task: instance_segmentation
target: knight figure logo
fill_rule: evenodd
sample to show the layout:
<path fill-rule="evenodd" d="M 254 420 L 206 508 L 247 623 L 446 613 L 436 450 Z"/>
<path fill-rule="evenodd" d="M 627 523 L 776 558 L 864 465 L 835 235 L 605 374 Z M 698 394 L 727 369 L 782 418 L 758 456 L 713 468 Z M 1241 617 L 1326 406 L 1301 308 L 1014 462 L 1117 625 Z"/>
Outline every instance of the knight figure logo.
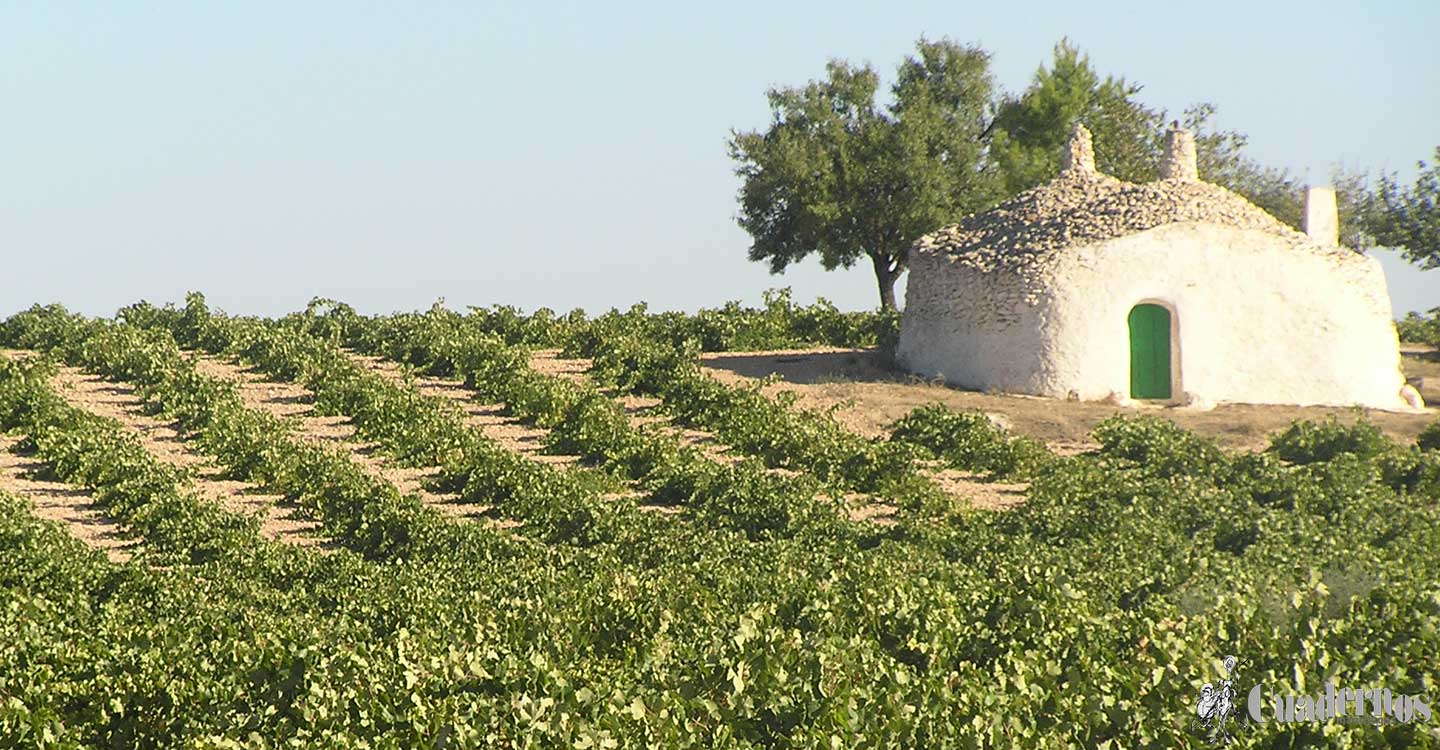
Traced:
<path fill-rule="evenodd" d="M 1194 730 L 1215 744 L 1228 744 L 1233 738 L 1232 731 L 1243 729 L 1249 725 L 1249 715 L 1236 703 L 1240 690 L 1236 687 L 1237 669 L 1237 658 L 1228 654 L 1223 660 L 1225 674 L 1218 687 L 1207 681 L 1202 688 L 1193 723 Z"/>

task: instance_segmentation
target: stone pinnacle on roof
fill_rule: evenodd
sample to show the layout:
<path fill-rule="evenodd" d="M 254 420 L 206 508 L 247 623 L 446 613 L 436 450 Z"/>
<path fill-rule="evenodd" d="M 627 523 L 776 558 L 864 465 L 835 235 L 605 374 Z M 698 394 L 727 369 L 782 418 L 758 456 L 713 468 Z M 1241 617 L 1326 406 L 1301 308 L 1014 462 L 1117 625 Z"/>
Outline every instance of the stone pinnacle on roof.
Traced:
<path fill-rule="evenodd" d="M 1081 124 L 1077 122 L 1073 128 L 1071 137 L 1061 156 L 1062 173 L 1081 174 L 1096 174 L 1093 145 L 1091 133 Z"/>
<path fill-rule="evenodd" d="M 1338 217 L 1336 195 L 1333 187 L 1323 186 L 1312 186 L 1307 188 L 1305 204 L 1304 231 L 1316 243 L 1329 247 L 1338 246 Z"/>
<path fill-rule="evenodd" d="M 1198 174 L 1195 137 L 1190 131 L 1179 127 L 1177 120 L 1166 133 L 1165 147 L 1159 170 L 1161 179 L 1185 182 L 1199 182 Z"/>

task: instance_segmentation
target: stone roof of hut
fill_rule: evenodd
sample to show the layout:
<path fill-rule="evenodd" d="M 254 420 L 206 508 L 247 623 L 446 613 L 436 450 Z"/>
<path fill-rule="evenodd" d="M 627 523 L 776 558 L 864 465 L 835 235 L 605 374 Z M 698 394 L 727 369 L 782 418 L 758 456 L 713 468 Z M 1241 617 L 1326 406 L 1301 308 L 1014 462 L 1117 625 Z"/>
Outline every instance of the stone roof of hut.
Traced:
<path fill-rule="evenodd" d="M 1029 266 L 1063 248 L 1083 246 L 1173 223 L 1204 222 L 1268 233 L 1293 246 L 1308 246 L 1319 252 L 1346 252 L 1322 247 L 1240 196 L 1220 186 L 1198 180 L 1195 175 L 1193 141 L 1185 131 L 1178 131 L 1179 155 L 1174 147 L 1178 134 L 1173 130 L 1160 181 L 1133 184 L 1095 171 L 1089 132 L 1079 125 L 1063 157 L 1064 169 L 1055 180 L 1016 195 L 990 210 L 965 217 L 960 222 L 924 236 L 916 243 L 915 250 L 924 253 L 946 253 L 957 263 L 983 270 Z"/>

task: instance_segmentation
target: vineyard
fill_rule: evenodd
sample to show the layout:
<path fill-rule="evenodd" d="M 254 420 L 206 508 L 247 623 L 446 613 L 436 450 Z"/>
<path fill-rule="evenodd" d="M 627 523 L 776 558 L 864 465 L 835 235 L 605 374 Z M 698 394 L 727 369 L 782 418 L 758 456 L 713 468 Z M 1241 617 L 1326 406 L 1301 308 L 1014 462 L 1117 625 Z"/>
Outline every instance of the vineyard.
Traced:
<path fill-rule="evenodd" d="M 103 320 L 37 305 L 0 325 L 0 741 L 2 747 L 1131 748 L 1207 746 L 1192 724 L 1202 684 L 1220 681 L 1220 660 L 1236 654 L 1244 684 L 1315 696 L 1328 682 L 1440 699 L 1440 422 L 1401 442 L 1367 421 L 1297 421 L 1257 451 L 1233 451 L 1154 414 L 1110 417 L 1093 429 L 1093 448 L 1069 456 L 980 414 L 928 403 L 894 422 L 884 436 L 865 435 L 781 392 L 715 379 L 702 366 L 702 352 L 892 345 L 896 317 L 798 305 L 773 292 L 760 310 L 733 305 L 690 315 L 635 308 L 594 316 L 492 307 L 368 316 L 328 299 L 278 320 L 226 315 L 192 294 L 181 307 L 136 303 Z M 1440 722 L 1371 725 L 1304 722 L 1255 724 L 1234 738 L 1240 747 L 1440 747 Z M 1019 498 L 1002 506 L 978 501 L 982 489 L 1005 485 Z"/>

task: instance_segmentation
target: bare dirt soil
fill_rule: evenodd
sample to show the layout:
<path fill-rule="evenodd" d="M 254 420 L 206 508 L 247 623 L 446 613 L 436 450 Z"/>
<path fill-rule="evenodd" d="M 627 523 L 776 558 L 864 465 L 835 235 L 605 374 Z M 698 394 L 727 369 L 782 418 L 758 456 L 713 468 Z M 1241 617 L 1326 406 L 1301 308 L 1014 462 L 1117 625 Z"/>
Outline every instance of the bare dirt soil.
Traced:
<path fill-rule="evenodd" d="M 657 398 L 635 394 L 619 393 L 609 388 L 600 388 L 601 392 L 610 397 L 623 409 L 631 423 L 638 428 L 654 429 L 677 439 L 682 445 L 695 448 L 711 460 L 728 465 L 739 463 L 744 457 L 732 453 L 709 432 L 675 424 L 660 409 L 662 402 Z M 588 372 L 594 364 L 588 358 L 561 358 L 559 349 L 532 351 L 531 366 L 538 372 L 548 375 L 562 377 L 576 383 L 589 382 Z"/>
<path fill-rule="evenodd" d="M 282 497 L 264 492 L 253 484 L 224 478 L 223 471 L 207 457 L 187 447 L 176 424 L 162 421 L 145 413 L 143 402 L 132 386 L 122 383 L 113 383 L 75 368 L 62 366 L 55 382 L 56 389 L 72 404 L 95 414 L 116 420 L 135 434 L 140 443 L 156 458 L 185 470 L 189 474 L 192 488 L 201 496 L 236 512 L 260 516 L 262 535 L 290 544 L 331 547 L 321 536 L 319 523 L 305 516 L 298 506 Z"/>
<path fill-rule="evenodd" d="M 466 424 L 501 447 L 538 463 L 549 464 L 558 468 L 579 466 L 581 459 L 578 455 L 547 453 L 545 443 L 548 431 L 505 414 L 504 404 L 482 403 L 476 398 L 477 393 L 458 381 L 421 375 L 409 371 L 397 363 L 377 357 L 349 352 L 353 360 L 370 370 L 403 383 L 408 383 L 424 395 L 447 400 L 453 404 L 463 416 Z M 664 514 L 676 514 L 681 511 L 677 508 L 641 503 L 643 509 Z M 640 493 L 636 489 L 608 494 L 607 498 L 640 498 Z M 559 367 L 569 369 L 568 361 L 561 361 Z"/>
<path fill-rule="evenodd" d="M 1401 344 L 1402 368 L 1408 382 L 1417 388 L 1427 405 L 1431 407 L 1440 406 L 1440 350 L 1427 345 Z"/>
<path fill-rule="evenodd" d="M 45 478 L 47 466 L 35 456 L 16 452 L 20 437 L 0 434 L 0 488 L 29 500 L 36 516 L 62 524 L 71 535 L 90 546 L 104 551 L 110 561 L 120 563 L 128 561 L 139 542 L 126 536 L 126 527 L 106 514 L 94 501 L 90 492 L 84 488 Z"/>
<path fill-rule="evenodd" d="M 385 459 L 378 453 L 376 445 L 360 441 L 348 417 L 319 415 L 314 410 L 314 394 L 298 384 L 268 380 L 264 374 L 233 359 L 201 354 L 197 359 L 197 370 L 205 375 L 234 382 L 244 403 L 250 408 L 265 411 L 284 418 L 293 425 L 297 436 L 314 444 L 339 450 L 374 477 L 392 484 L 403 493 L 416 495 L 422 502 L 449 515 L 505 526 L 514 526 L 514 522 L 501 522 L 483 517 L 490 506 L 461 503 L 455 496 L 431 492 L 425 482 L 439 470 L 435 467 L 423 468 L 403 467 Z"/>
<path fill-rule="evenodd" d="M 768 393 L 790 390 L 797 394 L 797 407 L 834 411 L 835 418 L 850 428 L 867 436 L 884 436 L 895 421 L 920 405 L 939 402 L 958 410 L 981 410 L 1016 432 L 1040 439 L 1059 453 L 1075 453 L 1095 446 L 1089 434 L 1100 421 L 1115 414 L 1155 413 L 1184 428 L 1211 437 L 1230 449 L 1260 449 L 1268 445 L 1269 436 L 1299 419 L 1321 420 L 1332 414 L 1343 422 L 1354 421 L 1357 410 L 1340 407 L 1299 407 L 1226 404 L 1207 411 L 1182 408 L 1145 407 L 1129 408 L 1094 402 L 1072 402 L 1036 397 L 960 390 L 887 368 L 876 351 L 864 349 L 822 349 L 741 353 L 704 354 L 705 371 L 727 384 L 752 384 L 773 375 L 777 380 L 763 388 Z M 1436 419 L 1440 412 L 1432 408 L 1424 415 L 1366 409 L 1358 411 L 1399 441 L 1413 441 L 1418 432 Z M 1440 357 L 1432 351 L 1406 354 L 1403 360 L 1406 376 L 1425 376 L 1440 382 Z M 1440 403 L 1440 393 L 1421 391 L 1429 403 Z"/>
<path fill-rule="evenodd" d="M 612 389 L 602 387 L 601 391 L 621 405 L 634 425 L 645 428 L 659 430 L 678 439 L 682 445 L 696 448 L 708 459 L 722 464 L 733 465 L 743 460 L 744 456 L 733 452 L 712 433 L 673 423 L 661 410 L 661 400 L 654 397 L 617 393 Z M 560 350 L 538 350 L 532 353 L 531 365 L 537 372 L 563 377 L 575 382 L 585 382 L 594 362 L 585 358 L 559 358 Z M 864 520 L 883 525 L 895 524 L 896 506 L 882 499 L 851 493 L 834 500 L 843 505 L 853 520 Z M 785 474 L 795 472 L 782 468 L 769 468 L 772 473 Z"/>
<path fill-rule="evenodd" d="M 943 490 L 955 496 L 966 499 L 972 507 L 987 510 L 1006 510 L 1016 507 L 1025 501 L 1025 495 L 1029 486 L 1028 482 L 1004 482 L 988 480 L 979 474 L 940 467 L 933 467 L 927 472 Z"/>
<path fill-rule="evenodd" d="M 466 388 L 459 381 L 408 373 L 401 365 L 381 358 L 354 353 L 349 354 L 355 362 L 371 371 L 402 382 L 408 381 L 422 394 L 435 398 L 445 399 L 455 405 L 463 415 L 466 423 L 500 445 L 537 462 L 560 465 L 570 465 L 579 461 L 578 456 L 543 453 L 546 430 L 526 424 L 515 418 L 505 415 L 503 405 L 481 403 L 475 399 L 475 392 Z"/>
<path fill-rule="evenodd" d="M 128 561 L 142 541 L 127 536 L 126 527 L 96 504 L 89 490 L 48 478 L 48 466 L 30 452 L 19 452 L 20 436 L 0 434 L 0 488 L 28 499 L 37 517 L 58 522 L 73 536 L 90 546 L 104 551 L 110 561 L 120 563 Z M 0 349 L 0 357 L 17 360 L 36 356 L 34 352 L 20 350 Z"/>

